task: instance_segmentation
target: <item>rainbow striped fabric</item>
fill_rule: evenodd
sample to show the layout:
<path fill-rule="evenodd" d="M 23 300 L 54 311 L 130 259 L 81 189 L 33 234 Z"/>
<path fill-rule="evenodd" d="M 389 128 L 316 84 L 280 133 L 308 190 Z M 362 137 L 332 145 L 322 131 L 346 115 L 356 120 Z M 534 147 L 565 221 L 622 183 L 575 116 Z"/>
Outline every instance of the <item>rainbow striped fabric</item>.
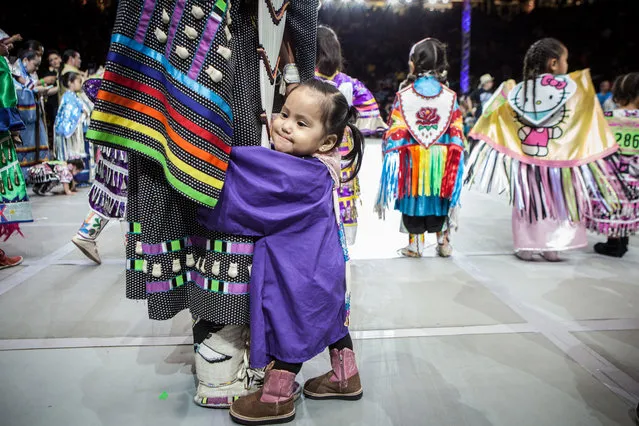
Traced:
<path fill-rule="evenodd" d="M 137 152 L 159 163 L 163 168 L 167 181 L 178 191 L 196 202 L 209 207 L 215 206 L 222 188 L 228 163 L 233 132 L 233 118 L 230 105 L 232 82 L 229 62 L 232 56 L 230 32 L 226 26 L 228 21 L 227 1 L 198 2 L 190 0 L 121 0 L 119 5 L 127 14 L 118 13 L 104 75 L 87 135 L 94 143 Z"/>

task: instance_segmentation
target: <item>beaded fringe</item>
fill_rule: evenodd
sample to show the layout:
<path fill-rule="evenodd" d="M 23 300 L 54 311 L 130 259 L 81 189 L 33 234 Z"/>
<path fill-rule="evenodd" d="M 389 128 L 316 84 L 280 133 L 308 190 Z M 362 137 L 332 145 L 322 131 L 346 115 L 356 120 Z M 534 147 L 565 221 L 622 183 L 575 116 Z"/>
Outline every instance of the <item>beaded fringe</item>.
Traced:
<path fill-rule="evenodd" d="M 609 159 L 600 159 L 584 165 L 572 167 L 549 167 L 526 164 L 497 151 L 484 142 L 480 140 L 472 149 L 468 163 L 464 183 L 471 187 L 476 184 L 480 191 L 488 193 L 495 191 L 499 193 L 508 193 L 511 203 L 531 222 L 548 218 L 559 220 L 569 220 L 573 222 L 581 222 L 587 216 L 593 216 L 593 202 L 600 203 L 604 210 L 609 213 L 620 212 L 627 200 L 627 188 L 619 177 L 619 173 L 613 161 Z"/>
<path fill-rule="evenodd" d="M 461 191 L 462 181 L 459 170 L 464 168 L 460 158 L 463 154 L 462 148 L 457 146 L 432 145 L 427 150 L 418 145 L 414 145 L 386 153 L 384 157 L 381 180 L 375 210 L 381 218 L 385 216 L 385 209 L 394 207 L 396 200 L 413 197 L 433 196 L 451 200 L 450 205 L 455 206 L 458 202 Z"/>

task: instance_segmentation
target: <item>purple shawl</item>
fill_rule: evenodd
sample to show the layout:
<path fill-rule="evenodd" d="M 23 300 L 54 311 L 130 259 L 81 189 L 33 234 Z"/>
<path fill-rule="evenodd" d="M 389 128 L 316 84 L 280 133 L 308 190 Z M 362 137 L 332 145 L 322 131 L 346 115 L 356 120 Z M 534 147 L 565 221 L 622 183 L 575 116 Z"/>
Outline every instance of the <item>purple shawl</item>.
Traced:
<path fill-rule="evenodd" d="M 251 314 L 251 366 L 258 368 L 266 366 L 273 358 L 294 364 L 307 361 L 347 334 L 345 302 L 345 262 L 334 211 L 333 197 L 333 182 L 326 166 L 316 158 L 300 158 L 258 147 L 235 147 L 232 152 L 224 187 L 218 204 L 214 209 L 200 208 L 199 219 L 201 224 L 211 230 L 256 237 L 250 286 Z"/>

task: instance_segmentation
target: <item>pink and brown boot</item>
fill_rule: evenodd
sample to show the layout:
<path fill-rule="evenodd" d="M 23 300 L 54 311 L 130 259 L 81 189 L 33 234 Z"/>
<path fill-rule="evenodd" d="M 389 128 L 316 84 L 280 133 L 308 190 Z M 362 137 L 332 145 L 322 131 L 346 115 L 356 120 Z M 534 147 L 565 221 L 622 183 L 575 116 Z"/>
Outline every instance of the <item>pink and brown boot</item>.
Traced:
<path fill-rule="evenodd" d="M 363 394 L 360 378 L 356 364 L 354 352 L 347 348 L 340 350 L 334 349 L 330 351 L 332 370 L 322 376 L 311 379 L 305 383 L 303 393 L 307 398 L 320 400 L 325 399 L 358 400 L 362 398 Z"/>
<path fill-rule="evenodd" d="M 272 369 L 273 363 L 266 370 L 263 388 L 251 394 L 242 397 L 233 402 L 230 409 L 230 416 L 233 421 L 239 424 L 246 425 L 263 425 L 287 423 L 293 420 L 295 416 L 294 396 L 295 374 L 284 370 L 276 370 Z"/>

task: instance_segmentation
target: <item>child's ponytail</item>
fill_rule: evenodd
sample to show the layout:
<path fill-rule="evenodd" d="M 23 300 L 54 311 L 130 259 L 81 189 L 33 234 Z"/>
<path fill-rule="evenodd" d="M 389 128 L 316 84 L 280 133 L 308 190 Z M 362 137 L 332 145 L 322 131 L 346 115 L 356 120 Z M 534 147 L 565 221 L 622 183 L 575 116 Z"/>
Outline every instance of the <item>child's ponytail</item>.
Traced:
<path fill-rule="evenodd" d="M 427 38 L 415 44 L 411 49 L 409 56 L 409 60 L 412 64 L 412 71 L 400 85 L 400 90 L 415 82 L 419 77 L 429 76 L 433 77 L 443 84 L 447 84 L 448 67 L 448 63 L 445 44 L 438 40 L 433 38 Z"/>
<path fill-rule="evenodd" d="M 365 138 L 355 124 L 358 116 L 358 110 L 353 106 L 351 106 L 348 113 L 346 127 L 348 127 L 351 133 L 353 145 L 352 149 L 343 158 L 349 162 L 347 167 L 352 167 L 352 172 L 343 183 L 353 180 L 358 174 L 361 168 L 362 161 L 365 142 Z"/>

